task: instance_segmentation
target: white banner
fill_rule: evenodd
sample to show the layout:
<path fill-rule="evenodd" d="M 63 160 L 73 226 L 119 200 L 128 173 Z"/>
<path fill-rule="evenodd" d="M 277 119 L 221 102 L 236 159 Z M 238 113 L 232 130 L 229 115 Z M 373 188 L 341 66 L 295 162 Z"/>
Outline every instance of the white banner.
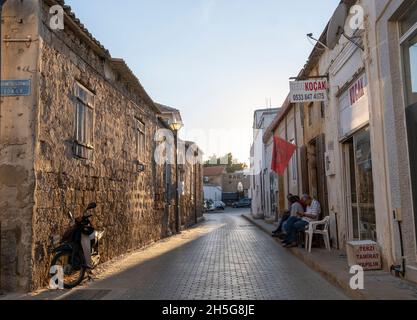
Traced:
<path fill-rule="evenodd" d="M 306 102 L 327 101 L 327 95 L 328 83 L 327 79 L 316 79 L 301 81 L 290 81 L 290 95 L 291 103 L 302 103 Z"/>

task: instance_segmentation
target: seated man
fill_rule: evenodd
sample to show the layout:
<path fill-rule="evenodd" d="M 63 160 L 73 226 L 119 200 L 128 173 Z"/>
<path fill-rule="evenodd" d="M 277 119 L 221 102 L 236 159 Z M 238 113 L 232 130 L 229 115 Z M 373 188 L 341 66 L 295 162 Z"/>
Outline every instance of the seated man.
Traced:
<path fill-rule="evenodd" d="M 284 229 L 285 230 L 286 223 L 291 216 L 297 216 L 297 212 L 301 212 L 305 211 L 301 208 L 300 200 L 298 196 L 295 196 L 291 194 L 290 193 L 287 197 L 289 204 L 290 210 L 286 211 L 283 216 L 279 224 L 277 229 L 273 232 L 273 237 L 279 237 L 283 230 Z"/>
<path fill-rule="evenodd" d="M 308 195 L 304 195 L 301 200 L 306 207 L 306 212 L 299 213 L 298 216 L 289 218 L 287 221 L 287 236 L 283 242 L 286 248 L 297 246 L 296 240 L 297 232 L 305 230 L 309 223 L 313 221 L 317 221 L 319 219 L 321 212 L 321 207 L 319 202 Z"/>

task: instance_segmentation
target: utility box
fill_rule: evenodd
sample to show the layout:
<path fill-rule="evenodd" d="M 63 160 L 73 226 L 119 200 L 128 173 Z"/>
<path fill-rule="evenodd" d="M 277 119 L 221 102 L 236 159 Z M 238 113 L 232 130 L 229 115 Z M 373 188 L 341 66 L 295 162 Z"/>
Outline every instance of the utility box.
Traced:
<path fill-rule="evenodd" d="M 365 271 L 376 270 L 381 270 L 382 268 L 381 255 L 379 247 L 377 243 L 373 241 L 352 241 L 347 243 L 347 249 L 348 263 L 350 267 L 357 265 L 361 266 Z"/>

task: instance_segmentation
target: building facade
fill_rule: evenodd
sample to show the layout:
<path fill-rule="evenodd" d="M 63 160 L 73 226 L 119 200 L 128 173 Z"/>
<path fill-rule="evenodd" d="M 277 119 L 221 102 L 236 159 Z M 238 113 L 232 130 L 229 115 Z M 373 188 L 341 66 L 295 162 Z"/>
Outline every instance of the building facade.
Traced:
<path fill-rule="evenodd" d="M 279 218 L 285 210 L 289 210 L 287 196 L 289 194 L 299 195 L 303 193 L 303 178 L 301 174 L 301 152 L 304 142 L 303 137 L 302 116 L 301 118 L 300 106 L 290 103 L 289 98 L 284 101 L 280 112 L 271 124 L 264 136 L 264 141 L 271 141 L 272 136 L 276 136 L 297 146 L 297 148 L 293 156 L 289 162 L 288 166 L 283 175 L 276 177 L 276 187 L 277 191 L 276 196 L 276 207 L 275 218 Z M 272 152 L 266 162 L 271 167 L 272 159 Z"/>
<path fill-rule="evenodd" d="M 279 108 L 272 108 L 268 109 L 259 109 L 254 112 L 253 129 L 253 142 L 251 148 L 251 156 L 250 171 L 252 176 L 251 179 L 251 189 L 249 193 L 252 200 L 252 215 L 256 218 L 262 218 L 270 214 L 270 209 L 269 205 L 265 205 L 265 199 L 267 199 L 266 204 L 270 203 L 269 196 L 270 198 L 269 183 L 269 174 L 271 166 L 267 162 L 265 158 L 267 154 L 266 148 L 263 142 L 263 136 L 266 130 L 279 112 Z"/>
<path fill-rule="evenodd" d="M 344 0 L 348 13 L 353 5 L 359 5 L 364 11 L 363 25 L 352 29 L 352 21 L 355 17 L 355 11 L 348 15 L 344 28 L 347 35 L 353 37 L 353 42 L 342 36 L 334 48 L 325 47 L 329 24 L 325 29 L 307 62 L 298 76 L 300 80 L 321 77 L 328 78 L 328 101 L 302 104 L 292 104 L 287 100 L 282 107 L 283 111 L 278 115 L 264 136 L 264 146 L 268 145 L 272 134 L 297 145 L 297 150 L 284 175 L 278 178 L 278 213 L 288 208 L 285 197 L 288 193 L 297 194 L 309 193 L 321 202 L 324 216 L 331 216 L 331 241 L 334 248 L 345 250 L 347 242 L 357 240 L 373 240 L 380 246 L 384 270 L 397 270 L 410 280 L 417 281 L 416 206 L 417 174 L 415 153 L 416 129 L 417 77 L 417 1 L 412 0 L 384 1 L 371 0 L 353 1 Z M 263 153 L 253 147 L 254 158 Z M 257 185 L 262 188 L 260 180 Z"/>
<path fill-rule="evenodd" d="M 371 115 L 371 124 L 373 131 L 371 138 L 375 151 L 373 155 L 377 161 L 374 165 L 375 194 L 380 194 L 380 199 L 376 199 L 377 207 L 377 228 L 378 236 L 385 255 L 386 267 L 397 266 L 402 270 L 407 279 L 417 282 L 417 245 L 416 241 L 417 227 L 417 178 L 415 144 L 417 140 L 416 128 L 417 78 L 417 1 L 413 0 L 395 1 L 386 1 L 368 0 L 363 2 L 367 12 L 366 29 L 366 55 L 365 66 L 368 78 Z"/>
<path fill-rule="evenodd" d="M 154 138 L 157 131 L 166 127 L 161 111 L 149 96 L 123 60 L 112 58 L 109 53 L 83 26 L 74 16 L 69 7 L 65 7 L 65 30 L 52 30 L 50 24 L 50 6 L 57 4 L 63 5 L 63 1 L 35 0 L 23 1 L 7 0 L 2 9 L 1 39 L 7 39 L 1 43 L 1 80 L 22 79 L 28 91 L 5 93 L 1 95 L 0 141 L 1 283 L 6 291 L 26 291 L 45 286 L 48 282 L 51 253 L 69 223 L 67 216 L 69 209 L 78 217 L 90 201 L 98 204 L 94 214 L 93 222 L 97 228 L 106 228 L 106 235 L 103 240 L 102 255 L 104 261 L 163 238 L 175 231 L 174 198 L 176 175 L 176 167 L 158 164 L 153 159 L 158 142 Z M 200 165 L 185 168 L 183 180 L 187 186 L 182 199 L 182 220 L 186 226 L 202 216 L 202 170 Z"/>
<path fill-rule="evenodd" d="M 223 182 L 224 175 L 226 174 L 226 165 L 221 165 L 219 166 L 205 166 L 203 169 L 204 185 L 210 186 L 214 186 L 218 187 L 223 188 L 224 183 Z"/>
<path fill-rule="evenodd" d="M 223 176 L 223 188 L 222 188 L 224 193 L 241 193 L 241 196 L 246 197 L 248 197 L 248 193 L 250 188 L 250 177 L 247 172 L 243 171 L 236 171 L 238 172 L 229 173 L 225 173 Z M 241 186 L 242 190 L 240 191 L 239 189 Z"/>

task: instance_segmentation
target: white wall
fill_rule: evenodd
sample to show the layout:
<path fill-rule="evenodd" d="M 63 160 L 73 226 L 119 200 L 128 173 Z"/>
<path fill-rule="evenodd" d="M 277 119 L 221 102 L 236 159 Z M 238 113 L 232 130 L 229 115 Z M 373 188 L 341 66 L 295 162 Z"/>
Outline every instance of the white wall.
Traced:
<path fill-rule="evenodd" d="M 221 201 L 222 199 L 222 190 L 220 187 L 210 186 L 205 186 L 203 187 L 204 191 L 204 199 L 206 200 Z"/>

